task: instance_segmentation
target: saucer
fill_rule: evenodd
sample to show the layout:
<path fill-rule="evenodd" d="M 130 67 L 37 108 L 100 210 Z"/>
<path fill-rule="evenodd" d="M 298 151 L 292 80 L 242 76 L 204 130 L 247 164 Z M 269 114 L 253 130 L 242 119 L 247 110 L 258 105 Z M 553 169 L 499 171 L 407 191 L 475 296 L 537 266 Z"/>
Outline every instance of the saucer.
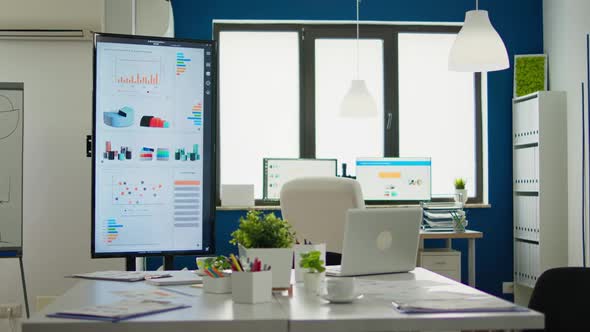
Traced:
<path fill-rule="evenodd" d="M 326 294 L 321 294 L 320 297 L 325 300 L 330 302 L 331 303 L 338 303 L 336 304 L 345 303 L 351 303 L 355 301 L 356 300 L 363 298 L 363 294 L 360 294 L 355 296 L 351 298 L 333 298 Z"/>

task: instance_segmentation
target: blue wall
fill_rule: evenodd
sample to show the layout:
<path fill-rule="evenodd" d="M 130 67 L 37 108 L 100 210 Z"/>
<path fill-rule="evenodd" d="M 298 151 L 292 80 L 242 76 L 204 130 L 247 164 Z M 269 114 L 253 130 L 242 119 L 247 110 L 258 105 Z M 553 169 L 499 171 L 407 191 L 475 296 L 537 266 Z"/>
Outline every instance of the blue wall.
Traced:
<path fill-rule="evenodd" d="M 469 228 L 484 232 L 484 238 L 476 242 L 477 276 L 477 288 L 501 297 L 501 282 L 513 280 L 512 211 L 512 190 L 511 103 L 513 70 L 488 73 L 488 122 L 489 198 L 492 209 L 472 209 L 468 212 Z M 176 36 L 180 38 L 212 39 L 212 19 L 323 20 L 355 20 L 355 0 L 255 0 L 251 1 L 237 0 L 173 0 Z M 512 64 L 514 54 L 543 53 L 542 14 L 542 0 L 480 0 L 480 9 L 489 10 L 491 20 L 505 42 Z M 465 11 L 474 9 L 475 0 L 364 0 L 361 5 L 361 19 L 380 21 L 410 21 L 463 22 Z M 229 234 L 237 225 L 237 220 L 244 212 L 218 211 L 217 216 L 217 246 L 221 254 L 234 249 L 227 244 Z M 457 239 L 453 246 L 462 251 L 462 265 L 466 267 L 466 243 Z M 177 261 L 179 265 L 186 264 L 194 268 L 193 259 L 184 258 Z M 467 280 L 466 269 L 463 267 L 463 281 Z"/>

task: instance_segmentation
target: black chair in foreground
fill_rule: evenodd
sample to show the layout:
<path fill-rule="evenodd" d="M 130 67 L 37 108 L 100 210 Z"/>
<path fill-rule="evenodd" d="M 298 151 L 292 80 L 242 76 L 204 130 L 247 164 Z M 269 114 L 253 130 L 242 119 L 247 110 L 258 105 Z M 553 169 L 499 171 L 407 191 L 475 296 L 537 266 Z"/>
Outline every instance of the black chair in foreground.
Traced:
<path fill-rule="evenodd" d="M 590 312 L 588 305 L 588 301 L 590 301 L 590 268 L 576 267 L 561 267 L 547 270 L 539 277 L 534 288 L 529 304 L 529 308 L 540 312 L 545 315 L 545 331 L 549 332 L 558 331 L 590 331 Z"/>

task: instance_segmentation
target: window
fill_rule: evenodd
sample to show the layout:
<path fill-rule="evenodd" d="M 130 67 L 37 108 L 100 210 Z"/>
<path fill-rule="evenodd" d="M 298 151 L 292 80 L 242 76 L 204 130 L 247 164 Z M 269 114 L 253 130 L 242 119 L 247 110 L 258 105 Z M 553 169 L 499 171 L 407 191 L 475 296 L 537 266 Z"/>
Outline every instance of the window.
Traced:
<path fill-rule="evenodd" d="M 299 36 L 297 32 L 274 32 L 268 31 L 254 32 L 232 31 L 219 34 L 219 83 L 219 112 L 220 180 L 222 184 L 255 184 L 255 197 L 262 198 L 262 166 L 264 157 L 276 157 L 295 158 L 299 157 Z"/>
<path fill-rule="evenodd" d="M 456 36 L 424 33 L 400 33 L 398 37 L 399 89 L 399 156 L 409 157 L 418 156 L 428 156 L 432 158 L 432 197 L 448 197 L 454 193 L 453 179 L 461 177 L 466 178 L 468 193 L 475 193 L 476 166 L 475 129 L 475 112 L 474 75 L 471 73 L 451 72 L 447 70 L 448 55 Z"/>
<path fill-rule="evenodd" d="M 348 164 L 347 173 L 355 174 L 355 157 L 372 156 L 382 156 L 384 143 L 383 136 L 383 96 L 384 92 L 383 81 L 383 41 L 378 39 L 361 40 L 359 47 L 360 51 L 359 60 L 360 78 L 365 79 L 368 88 L 376 102 L 379 116 L 360 120 L 352 118 L 345 118 L 338 116 L 341 104 L 356 70 L 355 65 L 355 53 L 356 41 L 352 39 L 315 39 L 315 158 L 336 158 L 339 162 Z"/>
<path fill-rule="evenodd" d="M 340 163 L 347 163 L 348 174 L 354 174 L 355 157 L 433 157 L 433 200 L 452 200 L 454 178 L 463 177 L 467 179 L 471 202 L 482 202 L 481 75 L 471 73 L 454 73 L 447 70 L 448 52 L 460 27 L 438 26 L 362 25 L 359 58 L 360 78 L 365 79 L 378 107 L 379 116 L 367 119 L 350 119 L 337 116 L 341 102 L 355 73 L 356 53 L 355 26 L 344 24 L 238 24 L 222 23 L 214 27 L 219 46 L 219 103 L 220 123 L 219 138 L 220 154 L 219 179 L 221 184 L 254 183 L 256 199 L 262 198 L 262 159 L 266 157 L 277 158 L 337 158 Z"/>

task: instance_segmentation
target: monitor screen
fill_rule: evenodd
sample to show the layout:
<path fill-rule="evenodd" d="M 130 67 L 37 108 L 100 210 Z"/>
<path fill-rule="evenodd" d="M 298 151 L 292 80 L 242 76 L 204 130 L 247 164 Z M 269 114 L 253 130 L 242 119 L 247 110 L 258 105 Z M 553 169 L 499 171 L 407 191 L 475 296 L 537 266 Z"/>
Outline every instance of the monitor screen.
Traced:
<path fill-rule="evenodd" d="M 267 200 L 278 200 L 280 197 L 280 192 L 283 184 L 291 180 L 299 177 L 322 176 L 337 176 L 337 159 L 304 159 L 270 158 L 264 158 L 263 161 L 263 198 Z"/>
<path fill-rule="evenodd" d="M 360 183 L 365 200 L 404 201 L 427 201 L 431 199 L 431 158 L 357 158 L 356 163 L 356 179 Z"/>
<path fill-rule="evenodd" d="M 213 145 L 214 132 L 215 48 L 212 41 L 195 41 L 153 37 L 96 34 L 94 40 L 93 170 L 92 257 L 109 257 L 143 255 L 204 254 L 213 252 L 213 239 L 215 171 Z"/>

